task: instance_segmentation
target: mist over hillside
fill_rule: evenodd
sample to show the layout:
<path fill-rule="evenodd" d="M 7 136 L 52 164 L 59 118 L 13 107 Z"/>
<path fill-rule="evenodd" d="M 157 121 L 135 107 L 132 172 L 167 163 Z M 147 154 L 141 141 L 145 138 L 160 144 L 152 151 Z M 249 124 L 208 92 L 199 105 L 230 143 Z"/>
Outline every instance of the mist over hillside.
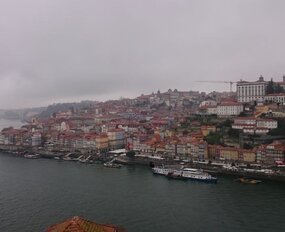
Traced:
<path fill-rule="evenodd" d="M 43 110 L 38 116 L 39 118 L 44 119 L 51 117 L 54 113 L 59 112 L 63 112 L 71 109 L 76 110 L 87 108 L 93 105 L 95 105 L 99 102 L 86 100 L 85 101 L 69 103 L 57 103 L 50 105 Z"/>
<path fill-rule="evenodd" d="M 30 120 L 32 117 L 37 115 L 44 111 L 47 108 L 45 107 L 36 107 L 34 108 L 14 109 L 10 109 L 8 110 L 4 109 L 0 109 L 0 118 L 4 119 L 8 119 L 26 121 L 30 121 Z"/>

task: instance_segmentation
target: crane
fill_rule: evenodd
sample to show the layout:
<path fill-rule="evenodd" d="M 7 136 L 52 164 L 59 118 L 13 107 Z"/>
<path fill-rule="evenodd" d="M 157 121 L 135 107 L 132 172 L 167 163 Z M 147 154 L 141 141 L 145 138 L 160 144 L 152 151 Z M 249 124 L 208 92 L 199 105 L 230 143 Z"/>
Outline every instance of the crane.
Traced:
<path fill-rule="evenodd" d="M 235 82 L 236 83 L 238 82 L 230 81 L 196 81 L 196 82 L 211 83 L 223 83 L 230 84 L 230 92 L 232 92 L 232 86 Z"/>

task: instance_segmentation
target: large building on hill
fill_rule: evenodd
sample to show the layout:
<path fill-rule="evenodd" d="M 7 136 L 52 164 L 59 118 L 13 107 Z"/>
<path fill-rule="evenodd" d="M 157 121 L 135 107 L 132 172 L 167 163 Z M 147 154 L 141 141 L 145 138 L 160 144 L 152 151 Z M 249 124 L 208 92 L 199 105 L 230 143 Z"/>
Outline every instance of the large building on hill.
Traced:
<path fill-rule="evenodd" d="M 254 82 L 242 81 L 237 82 L 237 98 L 238 102 L 250 102 L 255 101 L 260 99 L 264 99 L 264 98 L 266 94 L 266 88 L 268 84 L 268 82 L 264 80 L 264 79 L 261 75 L 258 80 Z"/>

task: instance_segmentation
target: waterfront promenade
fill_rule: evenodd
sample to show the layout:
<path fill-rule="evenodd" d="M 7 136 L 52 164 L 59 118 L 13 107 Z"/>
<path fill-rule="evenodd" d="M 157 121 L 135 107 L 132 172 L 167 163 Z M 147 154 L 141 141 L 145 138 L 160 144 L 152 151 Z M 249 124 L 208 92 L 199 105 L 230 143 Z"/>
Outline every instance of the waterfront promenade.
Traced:
<path fill-rule="evenodd" d="M 246 168 L 246 166 L 241 168 L 231 168 L 230 162 L 226 165 L 222 166 L 223 163 L 205 162 L 186 162 L 186 163 L 181 160 L 169 159 L 163 159 L 159 157 L 153 156 L 150 154 L 140 155 L 136 157 L 130 158 L 126 156 L 114 156 L 110 154 L 104 155 L 97 153 L 91 153 L 82 151 L 75 157 L 91 157 L 93 161 L 104 162 L 112 160 L 117 163 L 127 165 L 138 165 L 151 166 L 174 165 L 178 168 L 182 166 L 187 167 L 202 169 L 214 175 L 225 176 L 232 176 L 237 178 L 242 177 L 255 179 L 268 181 L 272 181 L 285 182 L 285 168 L 283 167 L 278 168 L 275 166 L 258 166 L 258 168 L 255 166 L 251 166 L 251 168 Z M 26 152 L 40 155 L 41 158 L 52 159 L 56 158 L 62 160 L 70 151 L 53 152 L 42 149 L 28 149 L 24 147 L 12 145 L 0 145 L 0 150 L 3 152 L 11 153 L 17 156 L 23 157 L 24 152 Z M 230 168 L 224 168 L 224 166 L 230 167 Z"/>

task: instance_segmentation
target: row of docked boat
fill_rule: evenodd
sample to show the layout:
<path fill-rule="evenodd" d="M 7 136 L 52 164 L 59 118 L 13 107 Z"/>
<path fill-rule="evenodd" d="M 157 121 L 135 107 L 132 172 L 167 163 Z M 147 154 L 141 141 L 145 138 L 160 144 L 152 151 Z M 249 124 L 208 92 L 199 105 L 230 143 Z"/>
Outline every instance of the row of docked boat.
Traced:
<path fill-rule="evenodd" d="M 183 168 L 177 169 L 161 167 L 154 167 L 153 169 L 152 167 L 153 174 L 162 175 L 172 179 L 189 180 L 196 180 L 204 182 L 208 182 L 215 183 L 217 182 L 217 178 L 212 176 L 206 172 L 205 172 L 202 170 L 191 168 Z"/>
<path fill-rule="evenodd" d="M 87 157 L 83 156 L 85 155 L 75 156 L 74 154 L 70 153 L 68 153 L 68 154 L 62 157 L 54 157 L 54 159 L 59 160 L 70 161 L 74 161 L 82 163 L 87 163 L 92 164 L 94 162 L 91 157 L 91 155 L 90 155 Z"/>
<path fill-rule="evenodd" d="M 59 160 L 70 161 L 74 161 L 82 163 L 91 164 L 95 163 L 96 164 L 102 164 L 102 161 L 94 161 L 91 155 L 90 155 L 87 157 L 83 156 L 85 155 L 77 156 L 75 154 L 69 153 L 68 154 L 62 157 L 54 157 L 54 159 Z M 111 168 L 121 168 L 122 165 L 120 164 L 115 163 L 115 159 L 112 160 L 104 163 L 103 162 L 104 167 Z"/>
<path fill-rule="evenodd" d="M 120 168 L 123 166 L 120 164 L 115 163 L 115 160 L 117 159 L 113 159 L 110 161 L 106 162 L 102 165 L 104 165 L 104 167 L 111 168 Z"/>

